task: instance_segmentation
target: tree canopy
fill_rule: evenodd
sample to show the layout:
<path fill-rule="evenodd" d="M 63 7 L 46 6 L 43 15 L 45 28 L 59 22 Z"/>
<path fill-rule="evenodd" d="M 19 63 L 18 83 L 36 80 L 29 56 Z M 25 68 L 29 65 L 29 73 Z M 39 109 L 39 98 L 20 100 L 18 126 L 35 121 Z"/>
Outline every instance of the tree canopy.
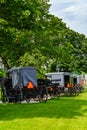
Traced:
<path fill-rule="evenodd" d="M 67 27 L 65 23 L 59 18 L 49 13 L 49 9 L 51 5 L 49 4 L 49 0 L 0 0 L 0 57 L 1 57 L 6 69 L 13 67 L 14 66 L 36 66 L 39 76 L 43 76 L 45 72 L 57 71 L 57 68 L 59 68 L 59 71 L 70 71 L 68 72 L 78 71 L 79 73 L 83 72 L 87 72 L 86 65 L 87 67 L 87 39 L 85 35 L 74 31 Z"/>

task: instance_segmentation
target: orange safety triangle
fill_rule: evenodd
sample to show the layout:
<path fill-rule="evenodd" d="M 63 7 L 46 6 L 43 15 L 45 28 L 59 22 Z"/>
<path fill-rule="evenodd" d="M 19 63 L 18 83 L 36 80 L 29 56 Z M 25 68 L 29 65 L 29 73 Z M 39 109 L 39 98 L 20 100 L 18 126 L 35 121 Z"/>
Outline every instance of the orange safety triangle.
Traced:
<path fill-rule="evenodd" d="M 53 91 L 53 89 L 54 88 L 50 87 L 50 91 Z"/>
<path fill-rule="evenodd" d="M 29 82 L 27 88 L 34 88 L 34 84 L 33 86 L 32 82 Z"/>
<path fill-rule="evenodd" d="M 70 84 L 68 82 L 67 87 L 68 88 L 70 88 Z"/>

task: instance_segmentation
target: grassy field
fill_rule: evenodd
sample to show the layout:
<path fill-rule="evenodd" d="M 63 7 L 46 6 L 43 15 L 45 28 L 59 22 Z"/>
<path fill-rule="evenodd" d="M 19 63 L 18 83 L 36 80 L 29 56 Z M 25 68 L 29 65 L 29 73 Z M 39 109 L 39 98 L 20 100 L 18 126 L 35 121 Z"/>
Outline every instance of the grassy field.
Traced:
<path fill-rule="evenodd" d="M 0 104 L 0 130 L 87 130 L 87 92 L 84 92 L 79 95 L 80 96 L 72 97 L 60 97 L 60 99 L 54 99 L 48 100 L 48 102 L 47 103 L 23 104 Z"/>
<path fill-rule="evenodd" d="M 0 89 L 0 102 L 1 100 L 1 87 Z"/>

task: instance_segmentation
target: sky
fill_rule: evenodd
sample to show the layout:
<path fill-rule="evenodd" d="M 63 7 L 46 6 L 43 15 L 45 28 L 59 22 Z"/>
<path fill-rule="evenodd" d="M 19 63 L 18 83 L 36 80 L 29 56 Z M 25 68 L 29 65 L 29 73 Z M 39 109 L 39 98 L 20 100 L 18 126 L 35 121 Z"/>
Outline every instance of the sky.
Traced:
<path fill-rule="evenodd" d="M 85 34 L 87 37 L 87 0 L 50 0 L 51 5 L 52 4 L 50 8 L 50 13 L 60 18 L 62 18 L 62 21 L 66 23 L 67 27 L 68 27 L 73 30 L 82 34 Z"/>

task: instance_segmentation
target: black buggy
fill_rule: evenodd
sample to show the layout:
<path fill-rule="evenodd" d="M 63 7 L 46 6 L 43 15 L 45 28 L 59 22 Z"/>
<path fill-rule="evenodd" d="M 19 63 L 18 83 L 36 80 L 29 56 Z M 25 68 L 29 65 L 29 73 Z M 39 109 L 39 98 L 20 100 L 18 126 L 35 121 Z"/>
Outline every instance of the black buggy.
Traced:
<path fill-rule="evenodd" d="M 46 86 L 39 81 L 41 80 L 37 81 L 36 74 L 36 68 L 34 67 L 19 67 L 21 68 L 17 67 L 19 68 L 13 68 L 8 70 L 7 76 L 8 77 L 2 80 L 1 90 L 1 94 L 2 102 L 10 102 L 21 103 L 21 102 L 26 100 L 26 102 L 30 102 L 32 100 L 43 102 L 46 102 L 47 101 L 47 97 L 48 93 Z"/>

